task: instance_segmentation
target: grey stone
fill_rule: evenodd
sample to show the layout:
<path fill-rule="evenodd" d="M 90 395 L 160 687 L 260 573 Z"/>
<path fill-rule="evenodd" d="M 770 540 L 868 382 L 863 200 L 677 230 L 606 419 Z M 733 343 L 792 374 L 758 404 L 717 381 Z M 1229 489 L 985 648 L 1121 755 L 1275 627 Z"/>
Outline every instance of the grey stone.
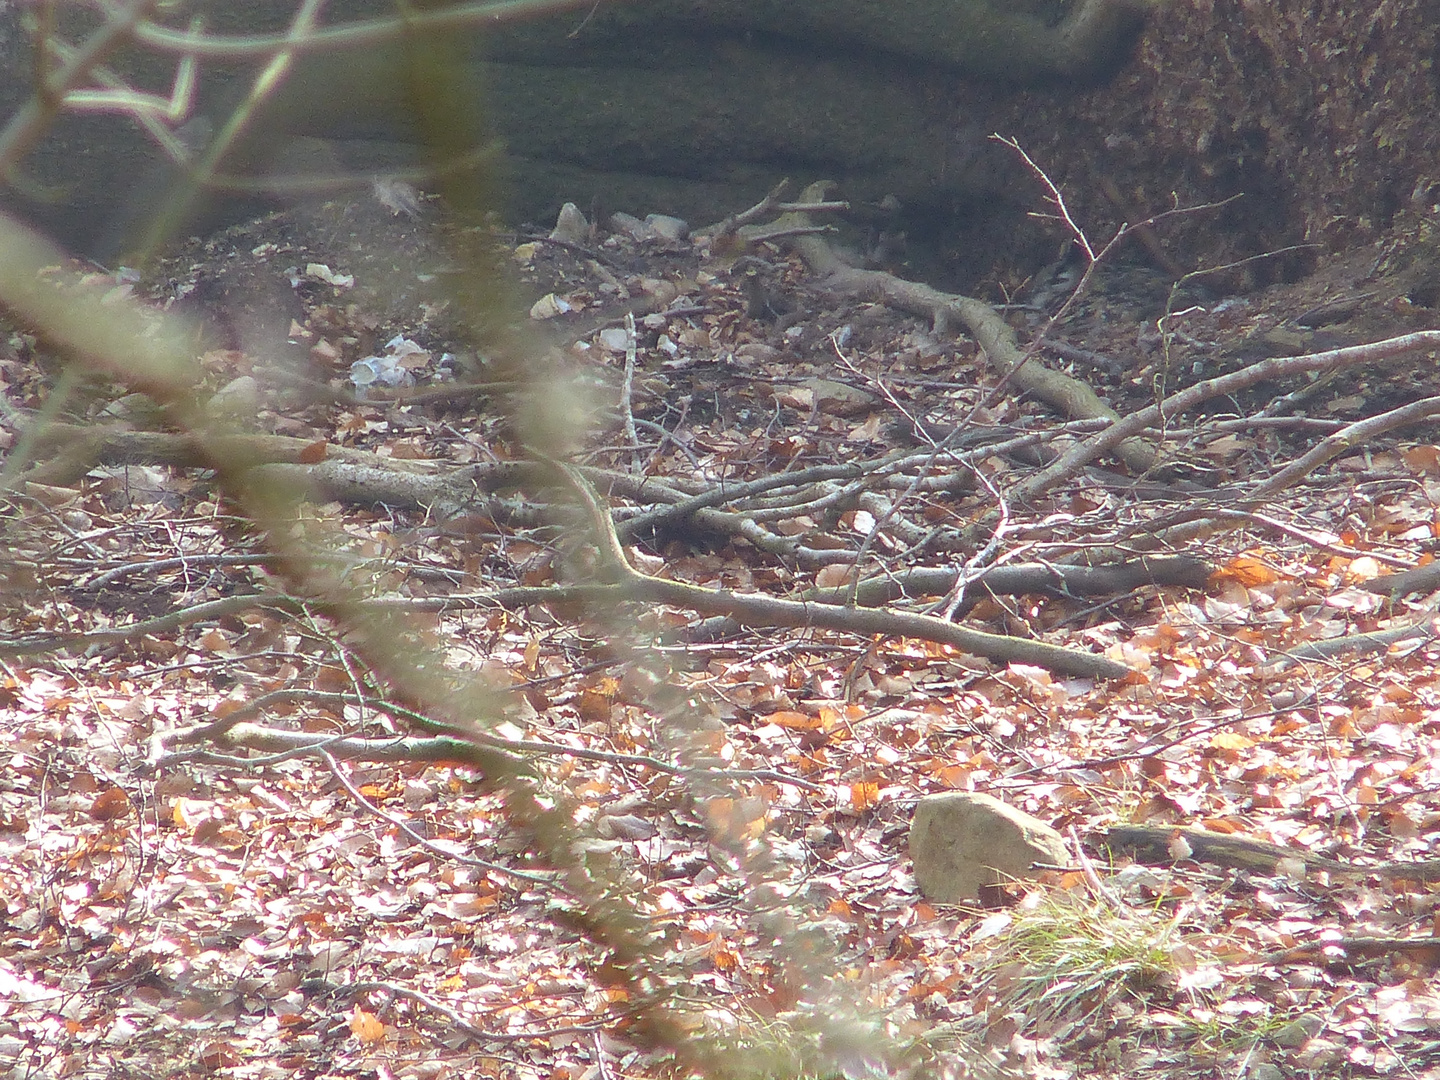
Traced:
<path fill-rule="evenodd" d="M 611 215 L 610 224 L 616 232 L 623 233 L 638 241 L 657 239 L 660 234 L 648 224 L 628 213 L 618 212 Z"/>
<path fill-rule="evenodd" d="M 689 234 L 689 225 L 684 219 L 669 215 L 650 213 L 644 220 L 647 225 L 664 239 L 674 241 L 682 240 Z"/>
<path fill-rule="evenodd" d="M 239 417 L 253 415 L 260 404 L 260 393 L 257 381 L 253 376 L 245 375 L 234 379 L 218 390 L 209 400 L 206 405 L 207 412 L 214 416 Z"/>
<path fill-rule="evenodd" d="M 583 214 L 573 202 L 565 202 L 561 208 L 555 225 L 550 235 L 552 239 L 578 244 L 587 242 L 589 235 L 589 225 Z"/>
<path fill-rule="evenodd" d="M 832 380 L 818 378 L 807 380 L 802 384 L 813 392 L 815 401 L 820 409 L 834 415 L 847 417 L 863 413 L 878 403 L 878 397 L 858 388 Z"/>
<path fill-rule="evenodd" d="M 1064 864 L 1069 858 L 1061 835 L 1046 823 L 987 794 L 956 792 L 931 795 L 918 801 L 908 839 L 916 880 L 924 897 L 939 903 L 957 903 L 978 898 L 981 886 L 1035 876 L 1032 863 Z"/>

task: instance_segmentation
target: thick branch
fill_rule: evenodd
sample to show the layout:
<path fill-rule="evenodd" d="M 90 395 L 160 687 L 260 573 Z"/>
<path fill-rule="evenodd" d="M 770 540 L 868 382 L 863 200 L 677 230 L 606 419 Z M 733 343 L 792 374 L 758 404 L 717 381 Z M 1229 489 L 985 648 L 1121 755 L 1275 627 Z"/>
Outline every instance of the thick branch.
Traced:
<path fill-rule="evenodd" d="M 582 499 L 607 568 L 633 598 L 675 605 L 705 614 L 730 616 L 744 624 L 759 626 L 817 627 L 854 633 L 910 637 L 953 646 L 1000 663 L 1025 663 L 1063 674 L 1122 680 L 1133 673 L 1126 665 L 1102 656 L 1071 650 L 1042 642 L 980 632 L 931 616 L 865 608 L 852 608 L 711 589 L 645 575 L 631 568 L 616 535 L 613 523 L 590 482 L 575 468 L 563 465 L 559 468 Z"/>
<path fill-rule="evenodd" d="M 801 236 L 790 241 L 812 270 L 828 286 L 853 295 L 880 300 L 890 306 L 942 323 L 953 317 L 964 323 L 993 365 L 1014 386 L 1053 406 L 1072 419 L 1100 419 L 1119 420 L 1119 416 L 1087 384 L 1049 368 L 1018 346 L 1013 329 L 990 305 L 969 297 L 944 293 L 924 284 L 904 280 L 886 272 L 857 269 L 842 262 L 827 242 L 815 236 Z M 1155 450 L 1136 438 L 1117 444 L 1117 454 L 1132 471 L 1143 472 L 1155 465 Z M 824 198 L 825 183 L 807 187 L 803 198 L 818 202 Z M 803 214 L 783 216 L 777 223 L 809 220 Z"/>

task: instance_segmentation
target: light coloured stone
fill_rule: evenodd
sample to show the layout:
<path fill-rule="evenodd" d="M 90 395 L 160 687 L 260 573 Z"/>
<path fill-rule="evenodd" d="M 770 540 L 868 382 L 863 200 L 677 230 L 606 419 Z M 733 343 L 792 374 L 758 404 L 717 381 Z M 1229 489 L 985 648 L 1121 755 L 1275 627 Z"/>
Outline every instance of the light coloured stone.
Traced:
<path fill-rule="evenodd" d="M 1061 834 L 1038 819 L 985 794 L 954 792 L 926 796 L 917 803 L 908 840 L 918 886 L 925 898 L 938 903 L 958 903 L 978 898 L 981 886 L 1034 876 L 1033 863 L 1064 864 L 1069 860 Z"/>
<path fill-rule="evenodd" d="M 685 239 L 689 233 L 689 225 L 685 220 L 671 215 L 657 214 L 648 214 L 643 221 L 661 237 L 667 240 L 676 241 Z"/>
<path fill-rule="evenodd" d="M 232 380 L 214 394 L 205 405 L 209 415 L 234 417 L 253 416 L 260 404 L 260 395 L 259 386 L 255 378 L 246 374 Z"/>
<path fill-rule="evenodd" d="M 566 202 L 559 212 L 555 226 L 550 235 L 553 239 L 575 244 L 585 244 L 589 239 L 589 225 L 583 214 L 573 202 Z"/>

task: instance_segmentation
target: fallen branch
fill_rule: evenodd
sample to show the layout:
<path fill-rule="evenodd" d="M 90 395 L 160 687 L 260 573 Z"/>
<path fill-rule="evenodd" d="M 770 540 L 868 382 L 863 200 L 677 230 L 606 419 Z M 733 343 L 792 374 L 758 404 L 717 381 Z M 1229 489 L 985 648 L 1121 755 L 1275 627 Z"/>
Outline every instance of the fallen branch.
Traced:
<path fill-rule="evenodd" d="M 1110 596 L 1142 585 L 1177 585 L 1196 588 L 1204 586 L 1211 570 L 1203 560 L 1178 556 L 1143 559 L 1107 566 L 1078 566 L 1049 563 L 1010 564 L 987 569 L 965 583 L 980 594 L 1013 595 L 1051 591 L 1083 597 Z M 955 567 L 919 567 L 861 582 L 853 591 L 855 602 L 869 607 L 908 597 L 944 595 L 956 586 L 960 573 Z M 817 589 L 805 594 L 805 599 L 828 603 L 842 603 L 853 592 L 849 586 L 830 589 Z"/>
<path fill-rule="evenodd" d="M 1432 605 L 1416 619 L 1404 625 L 1380 631 L 1350 635 L 1313 642 L 1287 649 L 1278 664 L 1284 666 L 1289 662 L 1327 659 L 1351 653 L 1366 654 L 1386 651 L 1391 645 L 1411 641 L 1420 642 L 1434 640 L 1440 634 L 1435 625 L 1436 606 Z"/>
<path fill-rule="evenodd" d="M 1246 502 L 1258 502 L 1271 498 L 1334 457 L 1380 434 L 1440 413 L 1440 397 L 1429 397 L 1351 424 L 1325 437 L 1313 448 L 1252 491 L 1246 498 Z"/>
<path fill-rule="evenodd" d="M 1420 959 L 1429 964 L 1440 964 L 1440 937 L 1406 938 L 1388 938 L 1357 936 L 1343 936 L 1293 947 L 1266 955 L 1261 962 L 1267 964 L 1309 963 L 1319 965 L 1343 964 L 1355 958 L 1370 959 L 1397 953 Z"/>
<path fill-rule="evenodd" d="M 1390 861 L 1371 865 L 1335 859 L 1242 836 L 1207 831 L 1202 829 L 1136 825 L 1111 827 L 1104 835 L 1103 842 L 1112 849 L 1129 852 L 1144 862 L 1172 862 L 1188 859 L 1234 868 L 1275 874 L 1282 862 L 1293 860 L 1303 863 L 1306 870 L 1349 876 L 1377 876 L 1391 879 L 1423 882 L 1440 881 L 1440 859 Z"/>
<path fill-rule="evenodd" d="M 1310 372 L 1321 372 L 1396 358 L 1423 349 L 1440 347 L 1440 331 L 1422 331 L 1373 343 L 1293 357 L 1264 359 L 1237 372 L 1201 382 L 1169 396 L 1159 403 L 1132 413 L 1101 432 L 1081 441 L 1061 455 L 1055 462 L 1016 486 L 1011 493 L 1013 500 L 1032 502 L 1055 486 L 1071 478 L 1096 458 L 1121 446 L 1129 437 L 1202 402 L 1246 389 L 1263 381 L 1280 379 Z"/>
<path fill-rule="evenodd" d="M 986 633 L 960 626 L 931 616 L 782 599 L 721 589 L 714 590 L 642 574 L 630 566 L 610 516 L 590 481 L 576 468 L 556 462 L 555 466 L 576 492 L 587 515 L 608 576 L 616 578 L 631 598 L 675 605 L 707 615 L 729 616 L 746 625 L 773 627 L 814 627 L 861 634 L 916 638 L 949 645 L 1000 663 L 1025 663 L 1063 674 L 1110 679 L 1125 679 L 1132 674 L 1130 667 L 1108 658 L 1036 641 Z"/>
<path fill-rule="evenodd" d="M 258 592 L 227 597 L 178 609 L 161 616 L 112 629 L 76 634 L 45 634 L 0 640 L 0 657 L 11 658 L 52 652 L 85 650 L 138 640 L 147 635 L 165 633 L 198 622 L 216 619 L 258 607 L 270 607 L 293 613 L 301 611 L 300 601 L 282 594 Z"/>
<path fill-rule="evenodd" d="M 828 286 L 848 294 L 880 300 L 892 307 L 917 314 L 942 326 L 956 317 L 968 328 L 993 365 L 1011 384 L 1056 408 L 1072 419 L 1120 419 L 1087 384 L 1045 366 L 1018 346 L 1013 328 L 990 305 L 969 297 L 944 293 L 927 285 L 902 279 L 883 271 L 856 269 L 843 262 L 824 239 L 803 235 L 790 241 L 814 274 Z M 1155 464 L 1155 449 L 1137 439 L 1115 443 L 1119 457 L 1135 472 L 1144 472 Z M 807 187 L 804 197 L 817 202 L 824 198 L 825 182 Z M 776 224 L 788 224 L 792 215 L 785 215 Z M 804 222 L 803 214 L 795 214 L 795 221 Z"/>

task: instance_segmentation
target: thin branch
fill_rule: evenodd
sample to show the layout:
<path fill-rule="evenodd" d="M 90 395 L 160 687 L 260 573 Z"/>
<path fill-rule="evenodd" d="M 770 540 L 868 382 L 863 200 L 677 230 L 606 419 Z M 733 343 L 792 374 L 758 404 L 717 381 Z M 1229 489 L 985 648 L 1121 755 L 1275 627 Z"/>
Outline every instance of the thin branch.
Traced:
<path fill-rule="evenodd" d="M 354 784 L 340 767 L 335 758 L 325 748 L 316 748 L 316 752 L 325 762 L 336 779 L 363 808 L 399 830 L 426 850 L 451 861 L 537 884 L 554 884 L 559 875 L 536 873 L 518 870 L 485 860 L 461 854 L 434 843 L 423 836 L 404 821 L 386 812 L 366 797 Z"/>
<path fill-rule="evenodd" d="M 1159 403 L 1137 411 L 1113 423 L 1103 431 L 1079 442 L 1048 467 L 1019 484 L 1011 493 L 1015 501 L 1032 502 L 1055 486 L 1069 479 L 1089 463 L 1147 427 L 1207 400 L 1237 392 L 1263 381 L 1392 359 L 1427 348 L 1440 348 L 1440 331 L 1421 331 L 1372 343 L 1293 357 L 1265 359 L 1236 372 L 1199 383 L 1169 396 Z"/>
<path fill-rule="evenodd" d="M 588 516 L 604 562 L 636 598 L 684 607 L 707 615 L 726 615 L 749 625 L 824 628 L 854 633 L 916 638 L 954 646 L 1001 663 L 1025 663 L 1066 674 L 1111 679 L 1129 678 L 1131 668 L 1107 657 L 1073 650 L 1038 641 L 986 633 L 925 615 L 864 608 L 848 608 L 707 588 L 645 575 L 631 568 L 609 515 L 589 481 L 576 468 L 556 462 L 552 463 L 575 489 Z"/>

